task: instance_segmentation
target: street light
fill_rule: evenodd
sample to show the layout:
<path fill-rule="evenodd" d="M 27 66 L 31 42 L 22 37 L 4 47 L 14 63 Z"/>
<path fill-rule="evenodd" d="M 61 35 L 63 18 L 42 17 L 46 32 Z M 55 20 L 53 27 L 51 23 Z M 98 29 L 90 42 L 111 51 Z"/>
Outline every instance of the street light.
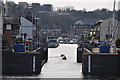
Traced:
<path fill-rule="evenodd" d="M 39 21 L 39 26 L 40 24 L 40 18 L 35 18 L 36 29 L 37 33 L 36 36 L 37 34 L 37 47 L 39 47 L 39 34 L 38 36 L 40 29 L 39 31 L 39 27 L 37 21 L 38 19 Z"/>
<path fill-rule="evenodd" d="M 39 47 L 39 43 L 41 42 L 39 41 L 40 39 L 39 39 L 39 36 L 40 36 L 40 28 L 39 28 L 40 27 L 40 24 L 41 22 L 39 17 L 37 17 L 37 14 L 40 14 L 40 12 L 37 13 L 32 13 L 32 34 L 33 34 L 33 39 L 34 39 L 34 30 L 36 30 L 36 32 L 37 34 L 35 38 L 37 38 L 37 47 Z M 36 27 L 36 29 L 34 29 L 34 26 L 33 23 L 35 23 L 35 27 Z M 35 45 L 33 44 L 33 46 Z M 39 25 L 38 22 L 39 22 Z M 36 21 L 34 22 L 34 21 Z M 36 40 L 36 39 L 35 39 Z M 34 43 L 34 42 L 33 43 Z"/>

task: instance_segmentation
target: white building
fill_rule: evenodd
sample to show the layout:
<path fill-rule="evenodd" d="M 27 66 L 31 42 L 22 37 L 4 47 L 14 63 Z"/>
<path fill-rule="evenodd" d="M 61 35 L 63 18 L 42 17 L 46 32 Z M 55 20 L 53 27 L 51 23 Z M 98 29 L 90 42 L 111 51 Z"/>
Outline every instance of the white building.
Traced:
<path fill-rule="evenodd" d="M 21 26 L 20 29 L 21 29 L 20 33 L 25 34 L 26 32 L 27 36 L 26 39 L 33 39 L 33 26 L 32 22 L 31 22 L 25 18 L 24 17 L 20 17 Z"/>
<path fill-rule="evenodd" d="M 33 48 L 37 48 L 39 46 L 40 43 L 40 28 L 39 28 L 40 26 L 39 26 L 40 24 L 37 23 L 37 21 L 35 22 L 35 24 L 32 23 L 33 23 L 26 19 L 26 18 L 23 17 L 20 17 L 21 27 L 20 27 L 20 34 L 27 34 L 27 36 L 26 37 L 25 40 L 32 40 L 32 43 L 33 43 L 32 45 L 33 45 Z M 24 36 L 23 37 L 24 37 Z M 24 39 L 24 38 L 23 38 Z"/>
<path fill-rule="evenodd" d="M 105 41 L 110 39 L 114 37 L 115 39 L 117 34 L 117 29 L 118 21 L 116 20 L 112 20 L 114 19 L 113 18 L 109 18 L 109 19 L 104 20 L 102 24 L 101 22 L 100 33 L 100 41 Z M 114 21 L 114 28 L 113 25 L 113 21 Z"/>

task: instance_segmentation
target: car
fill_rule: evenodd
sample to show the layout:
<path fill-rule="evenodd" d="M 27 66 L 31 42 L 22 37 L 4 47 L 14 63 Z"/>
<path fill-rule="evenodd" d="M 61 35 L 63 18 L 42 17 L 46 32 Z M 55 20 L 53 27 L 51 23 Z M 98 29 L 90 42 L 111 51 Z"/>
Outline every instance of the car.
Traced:
<path fill-rule="evenodd" d="M 76 43 L 72 40 L 71 39 L 69 43 L 71 44 L 73 44 Z"/>
<path fill-rule="evenodd" d="M 60 44 L 64 44 L 65 42 L 65 40 L 60 40 L 59 42 Z"/>

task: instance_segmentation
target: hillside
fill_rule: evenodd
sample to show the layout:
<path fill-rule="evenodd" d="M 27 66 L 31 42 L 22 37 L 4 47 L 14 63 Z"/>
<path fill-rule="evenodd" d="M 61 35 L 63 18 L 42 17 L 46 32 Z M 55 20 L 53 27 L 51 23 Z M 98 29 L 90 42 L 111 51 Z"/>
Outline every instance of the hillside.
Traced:
<path fill-rule="evenodd" d="M 112 12 L 111 11 L 105 12 L 94 12 L 96 11 L 89 12 L 75 11 L 71 11 L 67 12 L 63 12 L 57 13 L 59 12 L 54 13 L 56 12 L 52 13 L 48 13 L 40 14 L 39 17 L 41 18 L 42 28 L 47 29 L 58 28 L 62 29 L 63 32 L 68 33 L 70 30 L 70 26 L 74 25 L 75 21 L 80 20 L 88 22 L 94 22 L 98 20 L 103 19 L 103 20 L 111 17 L 112 16 Z"/>

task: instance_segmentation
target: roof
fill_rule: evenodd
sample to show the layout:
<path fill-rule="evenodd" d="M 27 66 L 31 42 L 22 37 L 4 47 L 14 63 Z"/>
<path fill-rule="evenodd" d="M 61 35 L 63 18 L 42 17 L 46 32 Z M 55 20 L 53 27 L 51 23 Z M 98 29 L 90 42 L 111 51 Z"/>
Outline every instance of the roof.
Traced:
<path fill-rule="evenodd" d="M 20 17 L 21 27 L 32 27 L 33 26 L 32 22 L 31 22 L 25 18 L 24 17 Z"/>
<path fill-rule="evenodd" d="M 84 19 L 80 20 L 85 24 L 85 23 L 90 24 L 94 24 L 101 19 L 93 18 L 89 18 L 88 19 Z"/>
<path fill-rule="evenodd" d="M 74 23 L 76 24 L 83 24 L 81 20 L 79 20 Z"/>
<path fill-rule="evenodd" d="M 5 16 L 4 18 L 3 16 L 4 24 L 20 24 L 19 17 L 11 17 Z"/>

